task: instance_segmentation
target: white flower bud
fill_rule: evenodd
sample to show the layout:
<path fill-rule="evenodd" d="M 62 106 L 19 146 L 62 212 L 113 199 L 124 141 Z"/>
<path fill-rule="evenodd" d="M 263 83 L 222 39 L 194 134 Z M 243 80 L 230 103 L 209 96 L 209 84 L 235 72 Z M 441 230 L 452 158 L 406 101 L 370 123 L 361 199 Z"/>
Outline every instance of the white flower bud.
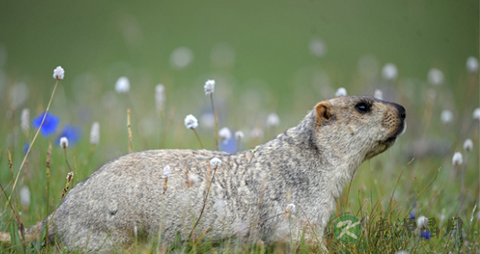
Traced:
<path fill-rule="evenodd" d="M 453 157 L 452 160 L 452 165 L 454 166 L 458 166 L 462 164 L 463 162 L 463 158 L 461 153 L 460 152 L 456 152 Z"/>
<path fill-rule="evenodd" d="M 341 87 L 336 91 L 335 96 L 335 97 L 346 96 L 347 96 L 347 92 L 345 88 Z"/>
<path fill-rule="evenodd" d="M 444 76 L 443 72 L 435 68 L 432 68 L 428 73 L 428 82 L 432 85 L 437 86 L 443 84 L 444 80 Z"/>
<path fill-rule="evenodd" d="M 170 175 L 170 166 L 168 165 L 164 167 L 163 170 L 163 174 L 167 179 Z"/>
<path fill-rule="evenodd" d="M 198 127 L 198 123 L 197 119 L 192 115 L 191 114 L 187 115 L 184 121 L 185 123 L 186 128 L 189 129 L 196 129 L 194 128 Z"/>
<path fill-rule="evenodd" d="M 230 130 L 226 127 L 222 128 L 219 132 L 219 136 L 222 140 L 226 141 L 230 139 L 232 135 Z"/>
<path fill-rule="evenodd" d="M 65 149 L 66 148 L 68 147 L 68 139 L 65 137 L 61 137 L 60 140 L 60 146 Z"/>
<path fill-rule="evenodd" d="M 428 218 L 427 218 L 424 216 L 419 216 L 419 218 L 417 220 L 417 228 L 423 229 L 427 228 L 429 223 Z"/>
<path fill-rule="evenodd" d="M 116 82 L 115 86 L 115 90 L 119 93 L 128 93 L 130 89 L 130 85 L 129 80 L 127 77 L 120 77 Z"/>
<path fill-rule="evenodd" d="M 473 113 L 473 119 L 478 120 L 480 120 L 480 108 L 476 108 Z"/>
<path fill-rule="evenodd" d="M 453 119 L 453 113 L 451 111 L 447 110 L 443 110 L 441 114 L 441 119 L 442 123 L 446 124 L 447 123 L 451 122 Z"/>
<path fill-rule="evenodd" d="M 214 92 L 215 80 L 207 80 L 204 87 L 205 93 L 207 95 L 213 94 Z"/>
<path fill-rule="evenodd" d="M 274 127 L 278 126 L 280 121 L 278 115 L 274 113 L 270 113 L 267 117 L 267 119 L 266 123 L 267 127 Z"/>
<path fill-rule="evenodd" d="M 221 160 L 217 158 L 214 158 L 210 160 L 211 167 L 215 169 L 221 166 L 222 161 Z"/>
<path fill-rule="evenodd" d="M 374 91 L 374 98 L 381 100 L 383 100 L 383 92 L 381 90 L 377 89 Z"/>
<path fill-rule="evenodd" d="M 464 150 L 466 150 L 468 152 L 472 150 L 473 148 L 473 143 L 471 139 L 466 139 L 463 145 Z"/>
<path fill-rule="evenodd" d="M 166 97 L 165 96 L 165 88 L 162 84 L 158 84 L 155 88 L 155 96 L 156 108 L 158 112 L 162 112 L 164 110 Z"/>
<path fill-rule="evenodd" d="M 479 65 L 478 60 L 478 59 L 472 56 L 467 58 L 466 67 L 469 73 L 474 73 L 478 72 Z"/>
<path fill-rule="evenodd" d="M 288 204 L 286 208 L 285 213 L 294 213 L 296 208 L 296 206 L 292 203 L 290 204 Z"/>
<path fill-rule="evenodd" d="M 100 132 L 99 134 L 100 128 L 100 126 L 98 122 L 94 122 L 91 127 L 90 138 L 90 143 L 93 145 L 97 145 L 99 144 L 99 140 Z"/>
<path fill-rule="evenodd" d="M 244 138 L 244 133 L 242 131 L 239 131 L 235 132 L 235 137 L 237 141 L 238 141 Z"/>
<path fill-rule="evenodd" d="M 54 69 L 53 78 L 59 80 L 63 80 L 64 78 L 65 71 L 64 70 L 61 66 L 59 66 Z"/>
<path fill-rule="evenodd" d="M 385 80 L 389 80 L 390 81 L 395 80 L 398 76 L 398 71 L 396 65 L 392 63 L 388 63 L 383 67 L 382 71 L 382 75 Z"/>
<path fill-rule="evenodd" d="M 30 114 L 29 109 L 25 108 L 22 110 L 21 119 L 21 128 L 23 132 L 27 133 L 29 131 L 30 121 Z"/>

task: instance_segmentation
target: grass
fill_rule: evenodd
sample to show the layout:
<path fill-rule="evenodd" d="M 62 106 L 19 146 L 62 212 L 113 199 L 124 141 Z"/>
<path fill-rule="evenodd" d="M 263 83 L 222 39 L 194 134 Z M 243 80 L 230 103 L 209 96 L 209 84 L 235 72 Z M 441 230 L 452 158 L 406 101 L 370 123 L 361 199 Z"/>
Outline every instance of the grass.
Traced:
<path fill-rule="evenodd" d="M 479 122 L 471 118 L 476 101 L 467 94 L 463 94 L 467 100 L 456 103 L 451 100 L 445 104 L 451 93 L 467 93 L 460 88 L 453 90 L 446 86 L 440 87 L 409 87 L 402 79 L 393 84 L 395 100 L 407 109 L 408 131 L 386 152 L 364 163 L 350 184 L 346 186 L 324 233 L 327 248 L 333 253 L 394 253 L 400 250 L 405 250 L 411 253 L 460 253 L 479 252 L 479 220 L 476 216 L 479 197 L 479 162 L 478 136 Z M 0 244 L 0 252 L 57 253 L 66 251 L 60 243 L 51 244 L 42 240 L 24 245 L 19 242 L 20 236 L 15 233 L 20 225 L 31 226 L 45 217 L 60 204 L 63 192 L 88 176 L 106 162 L 127 152 L 149 149 L 174 148 L 200 148 L 197 138 L 183 126 L 183 117 L 189 113 L 200 114 L 213 108 L 213 99 L 205 97 L 203 102 L 184 100 L 174 91 L 162 117 L 151 110 L 154 100 L 150 93 L 140 94 L 130 93 L 127 98 L 105 91 L 110 97 L 109 101 L 100 93 L 86 105 L 70 101 L 65 91 L 60 91 L 53 100 L 51 112 L 68 122 L 76 122 L 85 130 L 89 130 L 92 121 L 100 121 L 101 142 L 92 148 L 85 133 L 78 143 L 67 148 L 68 153 L 57 144 L 54 137 L 40 136 L 32 146 L 28 158 L 22 151 L 24 142 L 33 134 L 19 132 L 20 119 L 15 109 L 4 107 L 6 112 L 1 112 L 3 116 L 7 115 L 1 128 L 0 164 L 6 169 L 0 172 L 0 182 L 4 190 L 1 197 L 0 231 L 9 231 L 15 240 L 12 245 Z M 195 133 L 202 137 L 206 148 L 215 150 L 217 141 L 212 132 L 220 126 L 228 126 L 235 130 L 245 130 L 247 139 L 249 130 L 261 126 L 266 134 L 260 138 L 241 140 L 239 146 L 248 149 L 273 137 L 278 133 L 297 124 L 306 112 L 317 102 L 309 99 L 294 102 L 297 106 L 289 112 L 278 112 L 283 123 L 278 127 L 265 129 L 262 117 L 269 112 L 264 108 L 248 109 L 237 96 L 229 95 L 214 102 L 220 119 L 210 128 L 200 125 Z M 159 246 L 156 238 L 149 239 L 139 235 L 133 244 L 126 249 L 119 248 L 117 252 L 126 253 L 179 252 L 198 253 L 208 252 L 259 253 L 307 253 L 319 250 L 319 246 L 305 241 L 298 243 L 279 243 L 268 246 L 260 244 L 242 244 L 234 239 L 212 242 L 205 239 L 198 242 L 176 240 L 172 246 Z M 355 242 L 347 243 L 337 239 L 333 231 L 336 219 L 344 214 L 350 214 L 359 219 L 362 227 L 362 233 Z M 422 237 L 420 230 L 415 228 L 415 220 L 422 215 L 437 221 L 428 227 L 432 237 Z M 446 107 L 456 108 L 455 121 L 445 124 L 440 122 L 440 112 Z M 463 220 L 462 230 L 449 235 L 449 220 L 452 216 Z M 33 112 L 39 113 L 44 110 L 42 98 L 33 97 L 29 105 Z M 30 189 L 31 196 L 29 205 L 20 203 L 20 189 L 25 186 Z M 451 162 L 454 151 L 461 151 L 465 160 L 462 165 L 452 167 Z M 73 114 L 75 107 L 86 107 L 92 116 L 86 121 L 80 120 L 81 114 Z M 473 151 L 463 151 L 462 144 L 467 137 L 474 141 Z M 66 176 L 71 171 L 70 162 L 75 172 L 73 179 L 67 181 Z M 198 92 L 191 93 L 194 98 L 202 97 L 202 87 L 198 86 Z M 478 75 L 471 75 L 469 88 L 478 81 Z M 222 84 L 217 84 L 217 90 L 222 90 Z M 478 86 L 468 90 L 478 92 Z M 428 97 L 433 88 L 435 96 Z M 115 100 L 114 108 L 107 106 Z M 434 143 L 440 138 L 443 143 Z M 460 87 L 468 86 L 459 82 Z"/>

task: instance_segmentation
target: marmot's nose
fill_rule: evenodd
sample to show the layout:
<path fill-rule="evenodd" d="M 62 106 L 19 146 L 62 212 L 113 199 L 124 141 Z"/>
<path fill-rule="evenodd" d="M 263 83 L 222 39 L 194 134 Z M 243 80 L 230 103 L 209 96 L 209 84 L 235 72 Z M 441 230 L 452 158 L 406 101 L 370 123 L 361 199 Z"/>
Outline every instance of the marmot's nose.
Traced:
<path fill-rule="evenodd" d="M 405 120 L 406 116 L 406 111 L 404 107 L 398 104 L 396 104 L 394 103 L 395 106 L 399 112 L 400 116 L 400 118 L 403 120 L 401 121 Z"/>

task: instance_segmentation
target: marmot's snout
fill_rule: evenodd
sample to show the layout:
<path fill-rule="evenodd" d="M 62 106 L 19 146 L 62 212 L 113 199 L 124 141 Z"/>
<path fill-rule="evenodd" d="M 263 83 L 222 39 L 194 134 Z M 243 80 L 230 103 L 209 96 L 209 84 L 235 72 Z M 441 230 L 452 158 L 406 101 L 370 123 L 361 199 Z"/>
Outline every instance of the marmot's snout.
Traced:
<path fill-rule="evenodd" d="M 398 104 L 389 102 L 391 103 L 388 103 L 393 106 L 395 109 L 391 109 L 386 112 L 383 122 L 384 126 L 388 126 L 388 128 L 392 130 L 392 134 L 388 141 L 394 141 L 397 137 L 405 132 L 406 126 L 406 120 L 405 122 L 406 115 L 406 111 L 404 107 Z"/>

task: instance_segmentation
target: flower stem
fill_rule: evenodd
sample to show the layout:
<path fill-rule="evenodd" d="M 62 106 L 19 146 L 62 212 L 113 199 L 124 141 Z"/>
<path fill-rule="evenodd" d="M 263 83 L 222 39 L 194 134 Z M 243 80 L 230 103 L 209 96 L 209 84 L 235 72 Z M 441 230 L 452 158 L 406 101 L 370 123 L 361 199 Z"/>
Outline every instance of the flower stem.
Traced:
<path fill-rule="evenodd" d="M 214 119 L 215 125 L 215 138 L 217 152 L 219 150 L 218 137 L 218 129 L 217 118 L 214 107 L 213 98 L 213 93 L 210 94 L 211 101 L 212 111 Z"/>
<path fill-rule="evenodd" d="M 59 82 L 59 79 L 57 79 L 48 104 L 46 109 L 41 123 L 31 143 L 30 144 L 28 149 L 20 166 L 14 183 L 12 187 L 12 192 L 7 200 L 6 204 L 5 205 L 5 210 L 7 205 L 11 198 L 12 194 L 14 191 L 23 167 L 24 167 L 26 160 L 30 152 L 43 125 L 52 102 L 53 100 L 54 95 Z"/>
<path fill-rule="evenodd" d="M 200 144 L 202 149 L 204 149 L 203 145 L 195 129 L 193 128 L 191 128 L 194 132 Z"/>

